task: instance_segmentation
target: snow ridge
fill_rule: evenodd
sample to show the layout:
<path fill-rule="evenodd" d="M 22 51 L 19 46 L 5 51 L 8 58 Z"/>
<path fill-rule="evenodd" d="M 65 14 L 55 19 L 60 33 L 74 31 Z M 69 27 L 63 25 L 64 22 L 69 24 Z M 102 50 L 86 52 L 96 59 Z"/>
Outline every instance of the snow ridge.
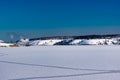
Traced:
<path fill-rule="evenodd" d="M 20 45 L 24 45 L 23 46 L 25 45 L 34 46 L 46 46 L 61 45 L 119 45 L 120 43 L 120 38 L 111 38 L 109 39 L 51 39 L 39 40 L 27 41 L 29 40 L 25 41 L 21 41 L 21 40 L 16 44 Z"/>

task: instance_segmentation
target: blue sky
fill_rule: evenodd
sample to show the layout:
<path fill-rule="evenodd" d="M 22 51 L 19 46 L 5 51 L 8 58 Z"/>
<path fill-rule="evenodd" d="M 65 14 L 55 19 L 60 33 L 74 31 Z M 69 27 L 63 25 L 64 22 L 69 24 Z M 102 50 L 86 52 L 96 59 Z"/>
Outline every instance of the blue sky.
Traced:
<path fill-rule="evenodd" d="M 99 34 L 120 33 L 120 4 L 119 6 L 120 1 L 118 0 L 0 0 L 0 38 L 5 39 L 5 36 L 3 35 L 6 35 L 10 33 L 14 33 L 17 35 L 23 35 L 23 34 L 28 37 L 48 36 L 61 35 L 75 35 L 94 34 Z"/>

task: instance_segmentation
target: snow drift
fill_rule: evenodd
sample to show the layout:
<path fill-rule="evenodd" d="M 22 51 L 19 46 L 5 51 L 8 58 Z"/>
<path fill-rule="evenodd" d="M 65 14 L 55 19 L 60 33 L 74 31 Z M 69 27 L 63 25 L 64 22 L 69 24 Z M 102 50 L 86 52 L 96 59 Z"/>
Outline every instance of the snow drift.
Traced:
<path fill-rule="evenodd" d="M 104 45 L 100 46 L 94 46 L 88 45 L 86 46 L 44 46 L 24 47 L 10 48 L 12 47 L 4 48 L 0 48 L 0 80 L 119 80 L 120 78 L 120 47 L 116 45 L 117 46 L 111 45 L 113 46 L 108 46 Z"/>

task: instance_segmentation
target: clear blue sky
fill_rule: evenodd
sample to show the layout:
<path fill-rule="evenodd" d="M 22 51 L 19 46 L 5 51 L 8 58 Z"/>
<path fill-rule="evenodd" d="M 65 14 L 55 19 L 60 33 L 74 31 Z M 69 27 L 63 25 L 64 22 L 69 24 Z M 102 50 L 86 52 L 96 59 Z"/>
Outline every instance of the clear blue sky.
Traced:
<path fill-rule="evenodd" d="M 17 35 L 23 35 L 30 37 L 45 36 L 64 35 L 71 35 L 98 34 L 120 33 L 120 0 L 0 0 L 0 39 L 5 39 L 5 36 L 3 35 L 7 35 L 11 33 L 15 33 Z"/>

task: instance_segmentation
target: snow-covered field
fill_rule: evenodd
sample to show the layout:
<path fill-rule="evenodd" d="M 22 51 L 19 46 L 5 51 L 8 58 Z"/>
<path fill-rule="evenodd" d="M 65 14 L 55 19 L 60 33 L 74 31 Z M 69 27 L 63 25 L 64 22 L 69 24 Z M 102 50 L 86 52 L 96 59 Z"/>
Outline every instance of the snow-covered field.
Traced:
<path fill-rule="evenodd" d="M 13 48 L 9 47 L 5 48 L 0 48 L 0 80 L 119 80 L 120 78 L 120 48 L 119 44 L 118 46 L 111 45 L 113 46 L 91 46 L 85 45 L 87 46 L 43 46 L 23 47 L 19 47 Z"/>

